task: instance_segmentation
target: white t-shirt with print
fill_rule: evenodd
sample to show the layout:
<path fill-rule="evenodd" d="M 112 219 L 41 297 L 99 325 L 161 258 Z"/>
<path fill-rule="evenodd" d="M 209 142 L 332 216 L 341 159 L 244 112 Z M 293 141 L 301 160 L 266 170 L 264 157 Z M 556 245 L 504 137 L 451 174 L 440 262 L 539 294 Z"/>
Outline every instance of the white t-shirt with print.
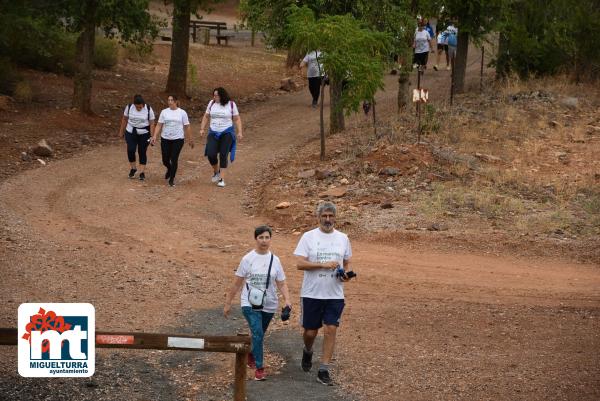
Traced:
<path fill-rule="evenodd" d="M 423 29 L 422 31 L 417 31 L 415 34 L 415 53 L 426 53 L 430 51 L 430 44 L 431 36 L 427 30 Z"/>
<path fill-rule="evenodd" d="M 447 43 L 447 37 L 442 33 L 444 32 L 439 32 L 437 36 L 437 44 L 442 45 L 446 45 Z"/>
<path fill-rule="evenodd" d="M 310 78 L 319 77 L 324 75 L 323 65 L 318 62 L 317 58 L 321 59 L 321 51 L 312 51 L 307 53 L 303 60 L 304 63 L 307 63 L 307 77 Z"/>
<path fill-rule="evenodd" d="M 144 134 L 148 133 L 147 127 L 150 125 L 150 121 L 148 119 L 148 105 L 144 105 L 144 106 L 139 112 L 134 105 L 127 105 L 124 110 L 124 116 L 128 118 L 126 129 L 127 132 L 132 133 L 135 126 L 137 134 Z M 153 110 L 150 106 L 150 111 L 149 115 L 151 121 L 155 120 L 155 115 Z"/>
<path fill-rule="evenodd" d="M 243 257 L 235 274 L 246 279 L 241 294 L 241 306 L 251 306 L 248 300 L 248 289 L 246 284 L 265 291 L 268 269 L 271 256 L 270 252 L 264 255 L 260 254 L 253 250 Z M 285 275 L 279 258 L 274 255 L 271 269 L 269 287 L 267 290 L 267 295 L 262 310 L 265 312 L 274 313 L 278 308 L 279 302 L 277 296 L 275 281 L 281 281 L 285 280 Z"/>
<path fill-rule="evenodd" d="M 184 126 L 190 124 L 187 113 L 183 110 L 179 108 L 172 110 L 171 108 L 167 108 L 161 111 L 158 122 L 163 124 L 161 135 L 162 138 L 170 140 L 179 139 L 184 139 Z"/>
<path fill-rule="evenodd" d="M 206 114 L 210 115 L 210 129 L 216 132 L 222 132 L 233 125 L 233 116 L 238 116 L 239 112 L 236 104 L 232 101 L 229 102 L 224 106 L 217 102 L 211 101 L 208 105 L 206 110 Z"/>
<path fill-rule="evenodd" d="M 351 258 L 352 252 L 350 242 L 347 235 L 336 230 L 331 233 L 325 233 L 317 228 L 303 234 L 293 255 L 307 257 L 309 262 L 320 263 L 332 261 L 337 261 L 343 268 L 343 261 Z M 319 299 L 344 299 L 343 282 L 336 275 L 335 270 L 327 269 L 316 269 L 314 270 L 305 270 L 301 293 L 301 297 L 305 297 Z"/>

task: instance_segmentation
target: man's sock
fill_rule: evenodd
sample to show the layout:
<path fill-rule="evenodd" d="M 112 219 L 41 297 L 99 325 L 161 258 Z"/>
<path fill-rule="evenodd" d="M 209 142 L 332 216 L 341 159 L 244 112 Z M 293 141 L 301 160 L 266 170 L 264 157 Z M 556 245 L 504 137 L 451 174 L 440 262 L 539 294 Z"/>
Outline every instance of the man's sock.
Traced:
<path fill-rule="evenodd" d="M 330 365 L 322 363 L 321 362 L 319 369 L 319 371 L 328 371 L 328 366 Z"/>
<path fill-rule="evenodd" d="M 304 351 L 307 353 L 312 354 L 313 351 L 312 350 L 308 350 L 305 345 L 304 347 Z"/>

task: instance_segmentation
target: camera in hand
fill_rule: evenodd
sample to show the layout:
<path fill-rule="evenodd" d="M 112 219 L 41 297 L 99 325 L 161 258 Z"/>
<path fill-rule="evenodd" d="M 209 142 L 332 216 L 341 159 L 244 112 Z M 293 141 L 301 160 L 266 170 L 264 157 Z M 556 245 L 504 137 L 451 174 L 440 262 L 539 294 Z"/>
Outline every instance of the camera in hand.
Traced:
<path fill-rule="evenodd" d="M 338 266 L 336 269 L 336 277 L 340 278 L 340 279 L 345 277 L 346 279 L 350 279 L 354 277 L 356 277 L 356 273 L 355 273 L 352 271 L 345 272 L 344 268 L 342 266 Z"/>
<path fill-rule="evenodd" d="M 291 311 L 291 309 L 290 307 L 286 305 L 283 309 L 282 307 L 281 318 L 282 319 L 280 320 L 285 321 L 289 320 Z"/>
<path fill-rule="evenodd" d="M 346 276 L 349 280 L 350 279 L 357 276 L 357 274 L 356 273 L 352 271 L 348 271 L 347 273 L 346 271 Z"/>

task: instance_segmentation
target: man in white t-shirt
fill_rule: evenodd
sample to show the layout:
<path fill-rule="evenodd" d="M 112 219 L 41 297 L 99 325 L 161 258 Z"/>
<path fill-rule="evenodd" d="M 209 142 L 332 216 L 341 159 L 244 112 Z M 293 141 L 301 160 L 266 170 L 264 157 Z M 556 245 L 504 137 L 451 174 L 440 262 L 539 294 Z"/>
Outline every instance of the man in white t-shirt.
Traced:
<path fill-rule="evenodd" d="M 332 357 L 334 349 L 336 333 L 344 307 L 344 282 L 350 281 L 347 273 L 350 269 L 352 251 L 348 236 L 334 229 L 336 218 L 336 206 L 330 202 L 324 202 L 318 206 L 316 214 L 319 222 L 319 227 L 303 234 L 294 252 L 297 260 L 297 268 L 304 271 L 304 277 L 301 292 L 302 319 L 304 347 L 302 361 L 302 368 L 306 373 L 312 369 L 312 361 L 313 345 L 319 329 L 324 326 L 324 337 L 321 363 L 317 376 L 318 381 L 326 385 L 332 385 L 328 367 Z M 341 277 L 338 273 L 338 267 L 343 267 L 345 272 Z"/>
<path fill-rule="evenodd" d="M 301 70 L 303 66 L 307 66 L 307 75 L 309 86 L 309 90 L 312 97 L 312 107 L 316 109 L 319 100 L 321 84 L 324 73 L 323 66 L 321 62 L 322 55 L 320 51 L 315 50 L 307 53 L 301 62 L 299 66 Z"/>

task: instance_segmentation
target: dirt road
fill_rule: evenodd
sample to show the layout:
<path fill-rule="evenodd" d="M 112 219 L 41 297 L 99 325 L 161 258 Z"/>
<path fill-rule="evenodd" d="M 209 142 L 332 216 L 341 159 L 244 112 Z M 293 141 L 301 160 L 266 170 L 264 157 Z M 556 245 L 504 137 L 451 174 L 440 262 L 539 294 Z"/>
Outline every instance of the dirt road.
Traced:
<path fill-rule="evenodd" d="M 151 149 L 147 181 L 128 180 L 124 145 L 107 146 L 13 177 L 0 185 L 2 304 L 0 315 L 4 326 L 15 326 L 17 305 L 26 301 L 90 302 L 96 306 L 97 329 L 114 330 L 224 332 L 244 327 L 242 319 L 227 322 L 217 313 L 240 257 L 253 246 L 252 228 L 263 221 L 246 208 L 248 182 L 264 171 L 277 180 L 277 171 L 269 171 L 271 162 L 316 136 L 318 119 L 305 93 L 277 97 L 242 111 L 246 133 L 224 189 L 211 185 L 209 168 L 202 156 L 203 146 L 183 149 L 176 187 L 170 189 L 163 180 L 158 148 Z M 347 286 L 347 308 L 339 335 L 334 372 L 346 398 L 370 400 L 435 399 L 596 399 L 600 398 L 600 268 L 558 260 L 524 259 L 467 254 L 434 254 L 425 249 L 419 252 L 369 242 L 369 238 L 352 238 L 355 264 L 360 279 Z M 16 375 L 16 350 L 2 347 L 0 391 L 25 399 L 64 399 L 72 391 L 76 399 L 224 399 L 230 394 L 230 360 L 224 356 L 169 356 L 165 353 L 99 353 L 99 374 L 92 382 L 23 380 Z M 286 392 L 277 379 L 299 365 L 300 337 L 296 321 L 287 327 L 277 323 L 269 340 L 267 362 L 274 362 L 270 381 L 250 386 L 249 399 L 280 399 L 277 391 Z M 302 276 L 292 268 L 291 254 L 298 237 L 275 235 L 274 250 L 283 260 L 294 299 L 298 297 Z M 320 388 L 306 387 L 306 394 L 293 392 L 291 399 L 311 399 Z M 294 337 L 298 353 L 283 351 L 282 343 Z M 382 102 L 395 98 L 392 90 L 382 95 Z M 269 390 L 263 398 L 261 384 Z M 393 77 L 387 78 L 393 89 Z"/>

